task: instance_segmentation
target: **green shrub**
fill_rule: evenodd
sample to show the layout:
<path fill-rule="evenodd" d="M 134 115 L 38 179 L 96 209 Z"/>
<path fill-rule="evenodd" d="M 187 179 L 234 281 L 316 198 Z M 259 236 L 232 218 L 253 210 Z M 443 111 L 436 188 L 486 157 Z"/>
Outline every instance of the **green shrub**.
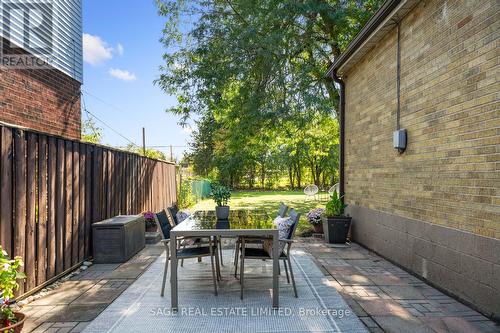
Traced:
<path fill-rule="evenodd" d="M 338 216 L 342 216 L 344 215 L 344 211 L 347 206 L 347 205 L 343 203 L 337 192 L 338 191 L 334 191 L 331 197 L 330 201 L 328 201 L 325 208 L 325 212 L 326 216 L 331 217 Z"/>
<path fill-rule="evenodd" d="M 180 185 L 180 187 L 178 197 L 178 204 L 180 208 L 188 208 L 194 204 L 195 202 L 192 191 L 192 185 L 190 180 L 183 180 Z"/>
<path fill-rule="evenodd" d="M 212 185 L 212 195 L 213 199 L 217 205 L 218 206 L 227 206 L 227 204 L 231 196 L 231 192 L 230 191 L 227 187 L 220 185 Z"/>
<path fill-rule="evenodd" d="M 20 269 L 23 265 L 22 257 L 15 257 L 14 259 L 10 259 L 7 252 L 0 246 L 0 327 L 6 327 L 16 322 L 15 316 L 10 306 L 10 299 L 14 297 L 14 293 L 19 287 L 17 280 L 26 278 L 25 274 L 20 271 Z"/>

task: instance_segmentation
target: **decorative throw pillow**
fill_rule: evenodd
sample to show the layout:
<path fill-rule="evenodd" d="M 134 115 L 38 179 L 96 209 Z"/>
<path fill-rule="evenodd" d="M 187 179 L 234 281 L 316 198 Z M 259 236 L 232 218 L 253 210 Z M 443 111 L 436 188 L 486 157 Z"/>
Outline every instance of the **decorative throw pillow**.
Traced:
<path fill-rule="evenodd" d="M 279 239 L 288 239 L 289 232 L 292 222 L 291 218 L 287 217 L 276 217 L 274 223 L 277 227 L 279 234 Z M 273 239 L 268 239 L 263 242 L 263 249 L 266 250 L 271 257 L 273 256 Z M 287 243 L 280 241 L 278 250 L 280 255 L 283 251 Z"/>
<path fill-rule="evenodd" d="M 177 211 L 176 217 L 178 222 L 176 223 L 181 223 L 183 221 L 191 215 L 189 212 L 185 211 L 179 211 L 178 213 Z"/>
<path fill-rule="evenodd" d="M 177 224 L 181 223 L 182 222 L 186 219 L 192 215 L 187 211 L 178 211 L 176 214 Z M 184 238 L 181 243 L 183 245 L 190 246 L 195 244 L 199 239 L 200 238 Z"/>

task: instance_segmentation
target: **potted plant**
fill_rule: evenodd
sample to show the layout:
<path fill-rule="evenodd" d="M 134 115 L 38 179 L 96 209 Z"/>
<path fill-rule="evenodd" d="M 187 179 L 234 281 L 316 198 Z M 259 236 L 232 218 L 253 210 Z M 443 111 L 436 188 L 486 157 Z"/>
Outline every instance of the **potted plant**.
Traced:
<path fill-rule="evenodd" d="M 220 185 L 214 185 L 212 188 L 212 197 L 216 204 L 216 215 L 218 220 L 227 220 L 229 217 L 229 209 L 228 202 L 231 196 L 230 190 L 224 186 Z"/>
<path fill-rule="evenodd" d="M 324 231 L 325 239 L 328 243 L 342 244 L 346 242 L 351 223 L 351 216 L 344 216 L 344 211 L 347 205 L 343 203 L 337 192 L 338 191 L 334 191 L 329 202 L 326 204 L 325 213 L 323 217 L 323 227 Z"/>
<path fill-rule="evenodd" d="M 314 227 L 314 231 L 319 234 L 323 234 L 323 230 L 322 217 L 324 210 L 323 208 L 317 208 L 310 210 L 307 215 L 308 222 Z"/>
<path fill-rule="evenodd" d="M 21 257 L 15 257 L 14 259 L 10 259 L 7 253 L 0 247 L 0 324 L 0 332 L 12 332 L 16 333 L 21 332 L 25 319 L 25 315 L 20 312 L 14 311 L 11 307 L 11 300 L 14 296 L 14 292 L 19 288 L 18 279 L 23 279 L 26 277 L 24 273 L 20 272 L 20 268 L 23 264 Z"/>
<path fill-rule="evenodd" d="M 143 214 L 145 221 L 145 231 L 148 232 L 156 232 L 157 230 L 157 226 L 156 222 L 154 218 L 154 213 L 147 211 L 148 212 L 144 212 Z"/>

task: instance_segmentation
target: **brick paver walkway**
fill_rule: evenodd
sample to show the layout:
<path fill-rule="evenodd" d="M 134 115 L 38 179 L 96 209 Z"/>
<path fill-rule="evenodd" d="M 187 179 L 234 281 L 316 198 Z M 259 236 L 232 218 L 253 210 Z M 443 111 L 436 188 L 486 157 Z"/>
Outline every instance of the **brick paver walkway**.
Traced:
<path fill-rule="evenodd" d="M 466 333 L 483 332 L 500 332 L 500 326 L 474 310 L 449 296 L 430 286 L 421 280 L 370 251 L 354 243 L 349 246 L 341 247 L 333 247 L 326 245 L 322 239 L 302 239 L 298 246 L 315 257 L 316 264 L 321 267 L 325 275 L 331 275 L 335 280 L 332 284 L 343 297 L 358 316 L 372 332 L 462 332 Z"/>
<path fill-rule="evenodd" d="M 298 240 L 296 248 L 304 250 L 313 255 L 316 263 L 326 276 L 334 277 L 328 281 L 342 296 L 371 332 L 468 332 L 500 332 L 500 327 L 476 311 L 437 290 L 414 276 L 356 244 L 341 248 L 328 246 L 320 239 L 309 238 Z M 80 332 L 133 282 L 138 278 L 162 252 L 162 246 L 150 245 L 125 264 L 93 265 L 87 270 L 65 282 L 52 293 L 24 307 L 22 311 L 28 315 L 24 332 Z"/>

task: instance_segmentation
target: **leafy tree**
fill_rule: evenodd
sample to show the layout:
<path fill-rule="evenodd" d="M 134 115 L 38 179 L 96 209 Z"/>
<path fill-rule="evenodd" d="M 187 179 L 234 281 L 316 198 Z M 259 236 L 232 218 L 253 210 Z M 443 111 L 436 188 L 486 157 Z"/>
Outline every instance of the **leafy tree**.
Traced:
<path fill-rule="evenodd" d="M 157 0 L 159 11 L 166 19 L 162 40 L 168 51 L 164 56 L 165 61 L 160 78 L 157 82 L 166 92 L 177 96 L 178 104 L 169 110 L 187 119 L 192 113 L 204 114 L 227 103 L 222 94 L 229 90 L 234 92 L 240 114 L 244 113 L 251 117 L 278 118 L 311 108 L 330 114 L 337 102 L 338 94 L 330 78 L 325 77 L 324 73 L 334 57 L 338 56 L 374 11 L 384 1 L 380 0 L 357 1 L 353 0 L 261 0 L 257 1 L 239 0 Z"/>
<path fill-rule="evenodd" d="M 81 134 L 81 139 L 83 142 L 87 142 L 95 144 L 100 144 L 102 139 L 103 134 L 102 133 L 102 128 L 98 127 L 92 118 L 88 117 L 86 120 L 82 120 L 81 129 L 82 133 Z"/>
<path fill-rule="evenodd" d="M 197 129 L 192 132 L 192 140 L 189 145 L 193 152 L 188 157 L 189 161 L 193 164 L 193 170 L 195 173 L 207 178 L 214 167 L 214 151 L 215 147 L 214 138 L 214 134 L 216 130 L 216 123 L 212 114 L 207 114 L 197 121 Z"/>
<path fill-rule="evenodd" d="M 160 151 L 154 149 L 146 148 L 145 155 L 143 149 L 143 148 L 131 143 L 125 147 L 125 150 L 142 155 L 146 157 L 160 160 L 164 160 L 166 161 L 167 159 L 164 153 Z"/>
<path fill-rule="evenodd" d="M 351 39 L 384 0 L 257 0 L 157 0 L 159 14 L 166 18 L 162 41 L 166 49 L 160 76 L 156 83 L 167 93 L 177 97 L 177 104 L 167 110 L 181 117 L 181 124 L 194 115 L 199 116 L 198 130 L 193 133 L 192 154 L 188 157 L 194 165 L 195 172 L 202 175 L 213 174 L 223 183 L 232 187 L 240 185 L 265 187 L 269 184 L 278 183 L 283 176 L 292 187 L 300 187 L 306 182 L 327 185 L 335 181 L 338 167 L 338 129 L 336 113 L 338 101 L 338 93 L 333 81 L 324 75 L 332 60 L 344 50 Z"/>

